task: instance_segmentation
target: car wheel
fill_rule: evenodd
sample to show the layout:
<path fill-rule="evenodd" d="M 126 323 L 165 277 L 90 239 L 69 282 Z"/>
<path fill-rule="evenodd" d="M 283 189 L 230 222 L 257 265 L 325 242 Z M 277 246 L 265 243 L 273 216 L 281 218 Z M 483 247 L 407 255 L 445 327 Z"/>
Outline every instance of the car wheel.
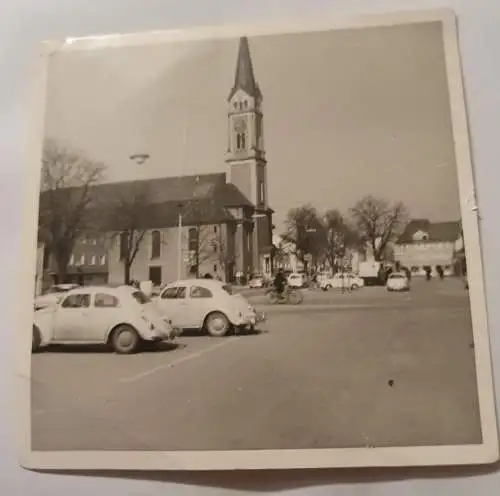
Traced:
<path fill-rule="evenodd" d="M 128 325 L 119 325 L 113 332 L 111 338 L 111 343 L 114 350 L 117 354 L 130 354 L 135 352 L 138 348 L 140 343 L 140 339 L 135 329 Z"/>
<path fill-rule="evenodd" d="M 222 337 L 228 334 L 231 328 L 231 325 L 227 317 L 221 312 L 213 312 L 207 316 L 205 320 L 204 327 L 210 336 L 215 337 Z"/>
<path fill-rule="evenodd" d="M 32 352 L 36 352 L 40 349 L 41 343 L 41 335 L 39 330 L 34 324 L 32 332 Z"/>

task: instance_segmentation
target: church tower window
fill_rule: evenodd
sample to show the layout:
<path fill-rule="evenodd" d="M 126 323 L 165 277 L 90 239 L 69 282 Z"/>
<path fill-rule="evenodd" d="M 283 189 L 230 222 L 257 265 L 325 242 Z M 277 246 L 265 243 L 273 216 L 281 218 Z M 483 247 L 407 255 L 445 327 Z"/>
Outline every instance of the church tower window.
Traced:
<path fill-rule="evenodd" d="M 238 151 L 245 150 L 246 148 L 246 134 L 243 132 L 239 132 L 236 137 L 237 139 L 237 149 Z"/>

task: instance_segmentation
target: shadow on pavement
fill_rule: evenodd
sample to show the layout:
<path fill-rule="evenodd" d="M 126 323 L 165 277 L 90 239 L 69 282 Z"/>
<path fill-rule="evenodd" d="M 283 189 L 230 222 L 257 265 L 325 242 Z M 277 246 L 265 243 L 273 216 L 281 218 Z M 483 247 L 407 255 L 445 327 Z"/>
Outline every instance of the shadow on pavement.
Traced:
<path fill-rule="evenodd" d="M 190 338 L 209 337 L 206 332 L 195 329 L 191 330 L 183 330 L 182 334 L 179 339 L 186 337 Z M 264 330 L 255 329 L 254 331 L 239 331 L 235 334 L 231 334 L 230 336 L 256 336 L 269 332 Z M 225 339 L 223 337 L 215 339 Z"/>
<path fill-rule="evenodd" d="M 50 353 L 87 353 L 110 354 L 114 354 L 114 351 L 108 345 L 51 345 L 38 351 L 37 354 Z M 172 351 L 183 346 L 178 343 L 173 343 L 162 342 L 158 343 L 143 343 L 137 353 L 152 352 L 165 352 Z"/>

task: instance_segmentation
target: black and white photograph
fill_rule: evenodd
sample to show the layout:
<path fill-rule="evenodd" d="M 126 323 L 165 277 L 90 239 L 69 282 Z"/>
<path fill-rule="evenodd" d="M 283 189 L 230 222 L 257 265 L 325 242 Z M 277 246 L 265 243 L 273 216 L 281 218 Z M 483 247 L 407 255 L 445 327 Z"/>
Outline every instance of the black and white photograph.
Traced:
<path fill-rule="evenodd" d="M 108 469 L 230 469 L 469 464 L 494 462 L 499 456 L 479 234 L 480 214 L 475 197 L 456 26 L 452 12 L 438 11 L 307 23 L 217 28 L 72 39 L 46 45 L 38 81 L 36 136 L 32 139 L 26 177 L 25 247 L 22 328 L 18 328 L 22 381 L 22 463 L 29 468 Z"/>

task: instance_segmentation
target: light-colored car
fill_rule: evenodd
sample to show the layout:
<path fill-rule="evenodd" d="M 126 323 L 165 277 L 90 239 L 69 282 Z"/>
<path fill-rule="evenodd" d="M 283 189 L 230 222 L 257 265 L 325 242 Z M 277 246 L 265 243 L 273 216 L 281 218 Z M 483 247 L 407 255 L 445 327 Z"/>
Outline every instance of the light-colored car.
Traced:
<path fill-rule="evenodd" d="M 184 329 L 206 330 L 210 336 L 222 337 L 236 330 L 253 330 L 258 323 L 266 319 L 265 314 L 257 312 L 241 294 L 232 294 L 231 287 L 220 281 L 208 279 L 189 279 L 170 283 L 163 289 L 159 297 L 155 299 L 156 303 L 161 309 L 172 321 L 174 326 Z"/>
<path fill-rule="evenodd" d="M 362 288 L 364 285 L 364 280 L 358 276 L 354 274 L 350 273 L 336 273 L 332 277 L 322 278 L 319 282 L 321 289 L 326 291 L 330 289 L 345 289 L 352 290 Z"/>
<path fill-rule="evenodd" d="M 52 344 L 110 344 L 117 353 L 124 354 L 136 352 L 142 342 L 155 342 L 175 339 L 182 332 L 173 326 L 170 321 L 143 292 L 129 286 L 121 286 L 117 288 L 105 287 L 83 287 L 67 291 L 59 303 L 34 311 L 32 351 L 35 351 L 44 346 Z"/>
<path fill-rule="evenodd" d="M 289 275 L 287 280 L 288 286 L 295 288 L 301 288 L 306 286 L 308 282 L 307 274 L 295 272 Z"/>
<path fill-rule="evenodd" d="M 388 291 L 410 291 L 410 283 L 409 279 L 406 274 L 407 273 L 401 272 L 396 272 L 389 275 L 386 283 L 386 287 Z"/>
<path fill-rule="evenodd" d="M 62 299 L 67 292 L 80 286 L 77 284 L 66 283 L 68 284 L 59 284 L 51 286 L 44 294 L 35 298 L 35 306 L 34 304 L 36 310 L 55 305 Z"/>
<path fill-rule="evenodd" d="M 262 288 L 265 286 L 265 281 L 264 276 L 260 275 L 256 275 L 251 278 L 249 282 L 249 287 L 253 289 Z"/>

